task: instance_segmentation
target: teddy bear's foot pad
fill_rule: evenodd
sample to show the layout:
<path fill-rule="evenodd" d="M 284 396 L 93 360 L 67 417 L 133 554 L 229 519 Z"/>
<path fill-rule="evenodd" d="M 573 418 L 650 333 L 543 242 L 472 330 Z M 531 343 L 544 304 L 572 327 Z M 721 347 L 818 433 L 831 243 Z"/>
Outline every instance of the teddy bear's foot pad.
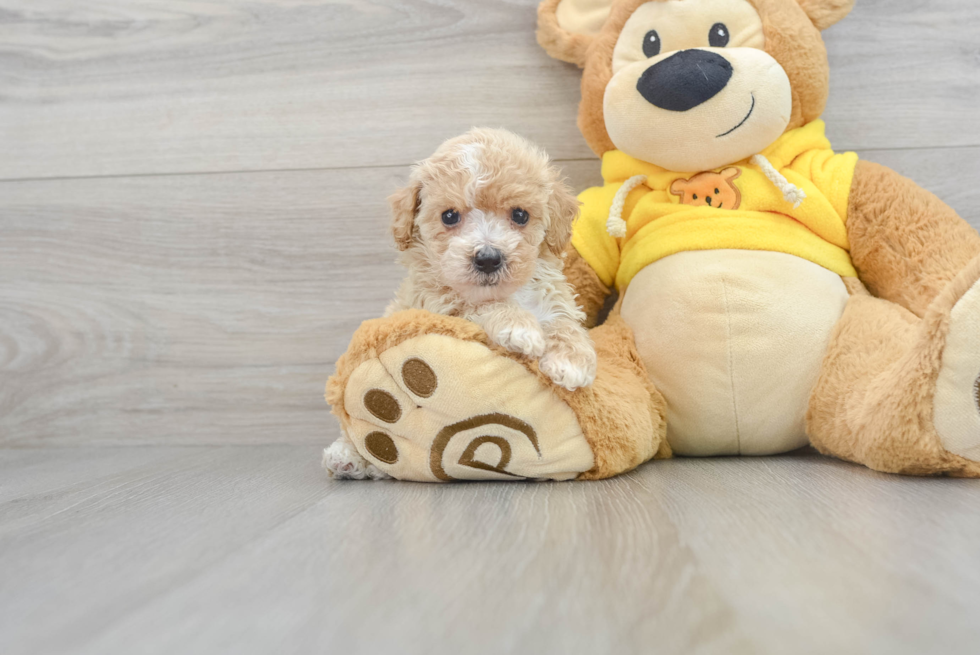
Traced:
<path fill-rule="evenodd" d="M 546 479 L 566 480 L 592 468 L 595 459 L 572 410 L 551 391 L 550 387 L 516 360 L 497 354 L 482 344 L 441 335 L 429 334 L 410 339 L 361 364 L 351 375 L 344 392 L 344 406 L 351 419 L 349 437 L 361 455 L 378 469 L 397 479 L 423 481 Z"/>
<path fill-rule="evenodd" d="M 934 399 L 934 423 L 944 447 L 950 452 L 973 461 L 980 461 L 980 281 L 963 295 L 953 308 Z"/>

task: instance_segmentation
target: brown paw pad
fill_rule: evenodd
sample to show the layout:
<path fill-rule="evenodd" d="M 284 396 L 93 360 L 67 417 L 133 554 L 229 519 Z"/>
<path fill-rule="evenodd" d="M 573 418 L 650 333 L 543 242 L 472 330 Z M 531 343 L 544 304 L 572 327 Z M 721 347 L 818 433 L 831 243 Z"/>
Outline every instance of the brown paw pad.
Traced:
<path fill-rule="evenodd" d="M 380 431 L 376 431 L 369 434 L 365 437 L 365 447 L 370 455 L 378 460 L 387 464 L 394 464 L 398 459 L 398 451 L 392 438 L 388 435 Z"/>
<path fill-rule="evenodd" d="M 398 402 L 391 393 L 378 389 L 371 389 L 364 395 L 364 406 L 373 416 L 387 423 L 395 423 L 401 418 L 402 412 Z"/>
<path fill-rule="evenodd" d="M 433 395 L 438 385 L 438 381 L 435 373 L 431 367 L 419 358 L 411 358 L 404 363 L 401 370 L 402 377 L 405 385 L 412 393 L 422 398 L 428 398 Z"/>

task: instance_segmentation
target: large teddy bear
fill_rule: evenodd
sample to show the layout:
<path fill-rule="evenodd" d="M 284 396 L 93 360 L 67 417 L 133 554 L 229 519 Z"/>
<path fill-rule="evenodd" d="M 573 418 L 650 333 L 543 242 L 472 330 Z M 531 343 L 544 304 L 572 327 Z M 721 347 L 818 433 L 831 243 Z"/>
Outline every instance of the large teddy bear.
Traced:
<path fill-rule="evenodd" d="M 590 332 L 600 358 L 595 385 L 573 392 L 556 387 L 531 360 L 494 346 L 476 324 L 415 310 L 364 323 L 328 384 L 328 399 L 358 452 L 380 470 L 398 479 L 433 481 L 472 479 L 594 479 L 616 475 L 654 457 L 777 454 L 811 444 L 823 453 L 892 473 L 980 477 L 980 235 L 939 199 L 886 168 L 832 151 L 820 119 L 828 94 L 828 62 L 820 31 L 847 15 L 854 0 L 547 0 L 539 8 L 539 41 L 552 56 L 584 67 L 578 127 L 602 161 L 603 186 L 586 190 L 564 267 L 592 324 L 615 291 L 619 297 L 605 321 Z"/>

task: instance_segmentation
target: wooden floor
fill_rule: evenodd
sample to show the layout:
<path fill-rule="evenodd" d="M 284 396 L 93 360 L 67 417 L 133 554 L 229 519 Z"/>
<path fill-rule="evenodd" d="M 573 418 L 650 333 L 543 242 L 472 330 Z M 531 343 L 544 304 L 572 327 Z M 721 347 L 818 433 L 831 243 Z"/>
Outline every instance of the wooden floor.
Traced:
<path fill-rule="evenodd" d="M 407 165 L 474 124 L 507 126 L 546 146 L 578 189 L 598 181 L 598 165 L 575 128 L 578 71 L 547 58 L 533 42 L 535 0 L 103 0 L 77 1 L 0 0 L 0 654 L 644 652 L 671 653 L 977 653 L 980 645 L 980 482 L 894 478 L 807 453 L 764 459 L 674 460 L 599 484 L 426 484 L 329 482 L 319 468 L 319 450 L 338 434 L 322 398 L 323 384 L 357 324 L 380 313 L 400 276 L 386 232 L 385 196 L 405 178 Z M 826 117 L 833 144 L 911 175 L 980 227 L 980 5 L 976 0 L 860 0 L 852 17 L 826 33 L 834 80 Z"/>

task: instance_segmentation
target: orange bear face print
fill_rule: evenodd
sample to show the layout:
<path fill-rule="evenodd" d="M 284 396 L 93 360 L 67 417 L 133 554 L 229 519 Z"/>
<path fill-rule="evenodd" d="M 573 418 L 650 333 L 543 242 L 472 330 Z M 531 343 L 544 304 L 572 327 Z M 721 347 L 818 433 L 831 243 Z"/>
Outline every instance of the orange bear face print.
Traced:
<path fill-rule="evenodd" d="M 679 179 L 674 181 L 670 188 L 671 194 L 679 196 L 682 204 L 697 207 L 705 206 L 720 209 L 738 209 L 741 203 L 741 194 L 734 182 L 741 174 L 741 169 L 734 167 L 729 167 L 718 173 L 709 171 L 700 173 L 688 179 Z"/>

